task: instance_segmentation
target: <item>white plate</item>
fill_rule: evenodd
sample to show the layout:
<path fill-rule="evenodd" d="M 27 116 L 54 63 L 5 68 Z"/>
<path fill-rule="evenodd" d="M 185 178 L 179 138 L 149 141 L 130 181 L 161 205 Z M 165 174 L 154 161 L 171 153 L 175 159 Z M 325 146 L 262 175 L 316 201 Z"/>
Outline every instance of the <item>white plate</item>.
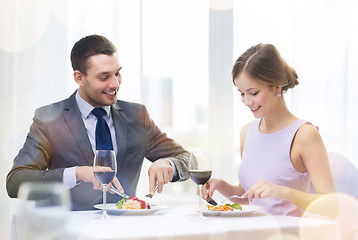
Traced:
<path fill-rule="evenodd" d="M 168 206 L 165 206 L 151 205 L 151 209 L 119 209 L 117 208 L 115 203 L 108 203 L 110 204 L 106 204 L 107 212 L 111 214 L 131 215 L 147 215 L 152 214 L 160 210 L 162 210 L 168 208 Z M 94 208 L 102 210 L 103 208 L 103 204 L 98 204 L 94 205 Z"/>
<path fill-rule="evenodd" d="M 234 209 L 233 211 L 217 211 L 203 210 L 203 215 L 208 216 L 229 216 L 227 217 L 234 216 L 244 216 L 258 211 L 263 209 L 263 208 L 259 206 L 249 205 L 241 205 L 242 209 L 243 210 L 238 210 Z"/>

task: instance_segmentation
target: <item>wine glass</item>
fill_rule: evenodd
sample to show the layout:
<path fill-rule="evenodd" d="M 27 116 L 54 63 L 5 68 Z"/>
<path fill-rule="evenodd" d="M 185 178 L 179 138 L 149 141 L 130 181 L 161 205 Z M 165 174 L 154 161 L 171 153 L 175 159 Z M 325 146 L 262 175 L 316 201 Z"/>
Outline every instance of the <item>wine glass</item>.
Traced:
<path fill-rule="evenodd" d="M 113 150 L 96 150 L 95 156 L 94 159 L 94 166 L 93 168 L 94 174 L 97 180 L 102 184 L 103 190 L 103 211 L 101 217 L 100 215 L 100 219 L 108 219 L 109 217 L 106 210 L 106 192 L 107 184 L 111 183 L 117 172 L 117 163 L 115 153 Z"/>
<path fill-rule="evenodd" d="M 19 187 L 18 197 L 23 200 L 19 208 L 20 214 L 19 218 L 20 228 L 24 229 L 18 232 L 24 235 L 24 239 L 37 240 L 53 240 L 62 238 L 63 228 L 66 222 L 66 217 L 70 210 L 70 196 L 68 188 L 61 183 L 57 182 L 25 182 Z"/>
<path fill-rule="evenodd" d="M 212 173 L 212 169 L 211 160 L 207 153 L 203 151 L 197 151 L 193 152 L 190 152 L 189 166 L 189 170 L 190 176 L 193 182 L 197 184 L 199 188 L 199 213 L 197 217 L 193 219 L 197 221 L 201 221 L 206 220 L 202 213 L 202 187 L 210 178 Z"/>

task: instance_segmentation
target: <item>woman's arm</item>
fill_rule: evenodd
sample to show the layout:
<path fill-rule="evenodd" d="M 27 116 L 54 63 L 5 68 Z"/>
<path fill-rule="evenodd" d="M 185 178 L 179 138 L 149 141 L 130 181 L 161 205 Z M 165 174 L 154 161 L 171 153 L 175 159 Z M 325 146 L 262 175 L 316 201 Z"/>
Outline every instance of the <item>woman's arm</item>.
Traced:
<path fill-rule="evenodd" d="M 245 124 L 247 125 L 243 126 L 240 132 L 240 147 L 241 159 L 243 156 L 243 151 L 244 145 L 246 138 L 247 132 L 249 125 L 250 124 Z"/>
<path fill-rule="evenodd" d="M 208 183 L 204 185 L 202 189 L 203 191 L 203 198 L 205 199 L 209 196 L 211 197 L 216 189 L 220 194 L 221 194 L 226 197 L 232 196 L 233 195 L 237 195 L 242 196 L 245 192 L 245 191 L 241 184 L 237 185 L 233 185 L 229 183 L 222 179 L 217 178 L 213 178 L 208 181 Z M 247 131 L 249 124 L 247 124 L 241 129 L 240 134 L 240 148 L 241 158 L 243 154 L 243 149 Z"/>
<path fill-rule="evenodd" d="M 236 195 L 241 196 L 245 191 L 241 185 L 233 185 L 220 178 L 212 178 L 203 186 L 202 191 L 203 195 L 202 195 L 204 199 L 206 199 L 210 196 L 211 198 L 213 194 L 215 190 L 216 190 L 225 197 L 230 197 L 228 196 Z M 247 204 L 247 201 L 235 201 L 235 199 L 230 199 L 231 201 L 236 202 L 242 204 Z"/>
<path fill-rule="evenodd" d="M 306 124 L 300 128 L 297 134 L 292 151 L 294 151 L 297 146 L 297 152 L 299 152 L 300 156 L 305 167 L 310 176 L 313 185 L 316 193 L 326 193 L 335 192 L 335 188 L 333 179 L 330 167 L 328 156 L 325 146 L 318 131 L 311 125 Z"/>

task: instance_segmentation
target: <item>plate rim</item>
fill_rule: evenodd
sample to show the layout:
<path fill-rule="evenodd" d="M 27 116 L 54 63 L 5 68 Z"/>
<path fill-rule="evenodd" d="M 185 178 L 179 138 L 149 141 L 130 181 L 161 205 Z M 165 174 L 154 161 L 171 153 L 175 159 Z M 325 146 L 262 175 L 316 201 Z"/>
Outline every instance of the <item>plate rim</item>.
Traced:
<path fill-rule="evenodd" d="M 107 212 L 126 213 L 152 213 L 165 209 L 170 207 L 169 206 L 163 205 L 159 205 L 153 204 L 150 209 L 119 209 L 112 206 L 116 206 L 116 203 L 107 203 Z M 103 204 L 95 204 L 94 207 L 95 208 L 98 210 L 103 210 Z M 112 207 L 113 208 L 108 208 L 108 206 Z"/>

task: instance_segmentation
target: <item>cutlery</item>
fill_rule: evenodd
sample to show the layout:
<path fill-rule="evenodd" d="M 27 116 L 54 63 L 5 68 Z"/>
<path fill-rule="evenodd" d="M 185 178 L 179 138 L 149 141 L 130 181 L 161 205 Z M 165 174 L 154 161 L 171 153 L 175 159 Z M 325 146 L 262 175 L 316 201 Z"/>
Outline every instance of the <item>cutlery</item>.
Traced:
<path fill-rule="evenodd" d="M 214 205 L 214 206 L 217 205 L 217 202 L 210 197 L 209 196 L 206 200 L 209 204 Z"/>
<path fill-rule="evenodd" d="M 115 193 L 122 197 L 127 199 L 130 198 L 129 196 L 123 193 L 120 193 L 116 188 L 112 186 L 110 190 Z"/>
<path fill-rule="evenodd" d="M 248 199 L 243 197 L 242 197 L 238 195 L 233 195 L 231 196 L 230 196 L 223 200 L 221 203 L 222 204 L 226 201 L 230 199 L 231 198 L 246 199 Z"/>
<path fill-rule="evenodd" d="M 152 198 L 154 194 L 157 190 L 158 188 L 158 186 L 156 186 L 154 190 L 154 193 L 152 194 L 150 194 L 150 193 L 145 196 L 145 197 Z"/>

